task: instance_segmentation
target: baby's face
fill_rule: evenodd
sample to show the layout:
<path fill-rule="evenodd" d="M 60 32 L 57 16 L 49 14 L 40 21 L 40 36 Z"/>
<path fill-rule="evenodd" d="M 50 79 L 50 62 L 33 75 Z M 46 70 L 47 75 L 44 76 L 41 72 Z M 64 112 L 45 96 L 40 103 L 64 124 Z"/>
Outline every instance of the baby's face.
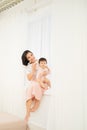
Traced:
<path fill-rule="evenodd" d="M 46 61 L 40 61 L 39 65 L 40 65 L 41 68 L 45 68 L 47 64 Z"/>

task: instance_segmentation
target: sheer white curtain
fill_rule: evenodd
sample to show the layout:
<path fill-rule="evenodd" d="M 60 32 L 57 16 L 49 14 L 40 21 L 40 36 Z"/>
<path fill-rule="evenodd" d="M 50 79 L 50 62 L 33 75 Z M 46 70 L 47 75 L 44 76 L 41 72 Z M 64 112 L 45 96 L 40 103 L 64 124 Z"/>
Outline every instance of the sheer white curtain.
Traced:
<path fill-rule="evenodd" d="M 27 35 L 28 33 L 27 46 L 29 50 L 30 50 L 35 54 L 36 58 L 44 57 L 47 58 L 48 64 L 50 64 L 50 33 L 51 25 L 50 27 L 51 23 L 51 17 L 49 16 L 44 16 L 43 18 L 43 16 L 39 18 L 34 18 L 33 20 L 29 22 L 28 27 L 28 31 Z"/>

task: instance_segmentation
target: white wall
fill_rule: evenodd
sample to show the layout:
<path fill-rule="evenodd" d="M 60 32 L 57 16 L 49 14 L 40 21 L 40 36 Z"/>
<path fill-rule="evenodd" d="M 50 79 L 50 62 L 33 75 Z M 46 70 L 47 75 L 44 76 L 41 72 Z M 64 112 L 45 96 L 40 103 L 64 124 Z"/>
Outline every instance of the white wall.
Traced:
<path fill-rule="evenodd" d="M 54 130 L 52 129 L 59 130 L 86 130 L 87 128 L 87 94 L 86 96 L 87 90 L 87 60 L 87 56 L 86 52 L 87 48 L 86 44 L 87 44 L 87 35 L 86 31 L 87 27 L 86 23 L 87 13 L 87 3 L 83 0 L 77 1 L 79 0 L 71 0 L 73 1 L 68 0 L 64 0 L 60 1 L 61 0 L 55 0 L 55 2 L 53 6 L 53 27 L 52 36 L 51 53 L 53 72 L 53 81 L 54 87 L 56 87 L 55 91 L 55 95 L 52 100 L 53 100 L 53 108 L 51 103 L 51 107 L 52 107 L 49 115 L 48 128 L 48 130 Z M 53 114 L 51 114 L 53 109 Z"/>
<path fill-rule="evenodd" d="M 26 38 L 26 19 L 23 19 L 27 16 L 23 16 L 21 12 L 19 11 L 18 10 L 17 5 L 13 10 L 13 8 L 0 14 L 0 60 L 0 86 L 2 94 L 3 95 L 0 95 L 1 98 L 0 99 L 2 99 L 2 109 L 5 111 L 20 115 L 23 115 L 23 111 L 24 107 L 23 100 L 23 89 L 24 79 L 23 74 L 24 72 L 23 67 L 21 61 L 21 55 L 25 48 Z M 13 111 L 12 109 L 13 107 Z M 22 107 L 23 109 L 21 109 Z"/>

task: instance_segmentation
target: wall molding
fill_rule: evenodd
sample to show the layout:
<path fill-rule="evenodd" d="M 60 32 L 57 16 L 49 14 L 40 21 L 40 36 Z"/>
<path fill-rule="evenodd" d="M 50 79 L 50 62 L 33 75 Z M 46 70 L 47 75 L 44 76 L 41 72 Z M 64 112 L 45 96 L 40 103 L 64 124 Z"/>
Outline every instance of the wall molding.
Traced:
<path fill-rule="evenodd" d="M 3 10 L 4 11 L 14 6 L 23 1 L 25 0 L 1 0 L 0 3 L 0 14 Z"/>

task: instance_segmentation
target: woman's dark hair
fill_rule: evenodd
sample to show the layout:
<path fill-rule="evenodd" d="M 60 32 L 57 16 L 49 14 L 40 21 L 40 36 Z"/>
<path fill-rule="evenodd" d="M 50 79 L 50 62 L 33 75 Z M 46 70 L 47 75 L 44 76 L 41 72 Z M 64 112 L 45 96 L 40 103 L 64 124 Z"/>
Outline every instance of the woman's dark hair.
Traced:
<path fill-rule="evenodd" d="M 22 58 L 22 64 L 26 66 L 28 65 L 29 61 L 28 62 L 26 55 L 29 53 L 33 53 L 31 51 L 27 50 L 25 50 L 22 55 L 21 60 Z"/>
<path fill-rule="evenodd" d="M 47 64 L 47 60 L 48 59 L 41 57 L 38 62 L 40 63 L 42 61 L 46 61 Z"/>

